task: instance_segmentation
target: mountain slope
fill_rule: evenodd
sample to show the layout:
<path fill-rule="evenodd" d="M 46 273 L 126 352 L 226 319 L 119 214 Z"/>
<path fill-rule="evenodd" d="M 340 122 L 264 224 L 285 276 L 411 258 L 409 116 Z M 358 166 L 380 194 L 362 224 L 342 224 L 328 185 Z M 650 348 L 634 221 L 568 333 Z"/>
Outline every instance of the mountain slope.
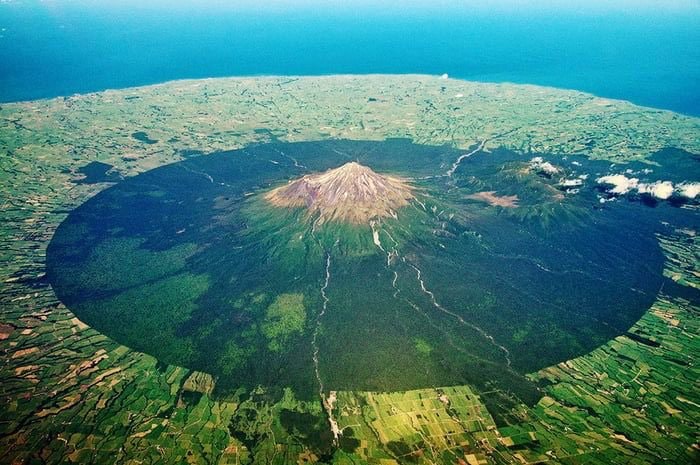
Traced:
<path fill-rule="evenodd" d="M 272 204 L 279 207 L 306 207 L 311 215 L 318 215 L 318 222 L 336 221 L 355 224 L 368 223 L 372 218 L 395 217 L 398 209 L 408 204 L 409 200 L 413 198 L 412 189 L 407 182 L 399 178 L 379 174 L 367 167 L 351 161 L 340 167 L 317 174 L 307 175 L 269 192 L 265 197 Z"/>

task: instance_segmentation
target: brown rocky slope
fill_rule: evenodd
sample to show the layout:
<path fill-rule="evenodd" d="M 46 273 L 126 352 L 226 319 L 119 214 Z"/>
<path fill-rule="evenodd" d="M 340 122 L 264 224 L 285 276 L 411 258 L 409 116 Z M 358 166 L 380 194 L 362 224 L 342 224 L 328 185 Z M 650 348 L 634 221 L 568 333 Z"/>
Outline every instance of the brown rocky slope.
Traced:
<path fill-rule="evenodd" d="M 329 221 L 336 221 L 354 224 L 364 224 L 374 218 L 395 217 L 398 209 L 408 204 L 413 197 L 411 187 L 404 179 L 379 174 L 367 167 L 355 162 L 350 162 L 337 168 L 321 173 L 307 175 L 269 192 L 264 196 L 272 204 L 279 207 L 303 207 L 308 209 L 310 215 L 317 216 L 319 224 Z"/>

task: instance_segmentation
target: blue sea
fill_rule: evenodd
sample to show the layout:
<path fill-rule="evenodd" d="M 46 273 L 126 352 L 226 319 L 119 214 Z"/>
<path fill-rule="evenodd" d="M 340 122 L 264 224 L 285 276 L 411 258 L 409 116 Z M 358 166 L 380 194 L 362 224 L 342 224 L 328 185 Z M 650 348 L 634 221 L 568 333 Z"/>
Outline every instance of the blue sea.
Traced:
<path fill-rule="evenodd" d="M 219 4 L 126 2 L 0 0 L 0 102 L 52 97 L 112 88 L 135 86 L 185 78 L 273 74 L 318 75 L 341 73 L 405 73 L 448 74 L 453 77 L 483 81 L 527 83 L 575 89 L 693 115 L 700 115 L 700 8 L 665 10 L 627 8 L 623 11 L 559 9 L 475 9 L 450 7 L 376 8 L 366 4 L 315 4 L 297 8 L 282 5 L 261 10 L 251 6 L 238 8 Z"/>

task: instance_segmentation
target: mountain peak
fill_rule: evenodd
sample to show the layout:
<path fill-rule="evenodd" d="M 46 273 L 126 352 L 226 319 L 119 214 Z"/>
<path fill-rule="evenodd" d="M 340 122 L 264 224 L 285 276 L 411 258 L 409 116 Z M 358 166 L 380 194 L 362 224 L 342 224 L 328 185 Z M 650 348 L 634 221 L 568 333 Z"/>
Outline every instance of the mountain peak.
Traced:
<path fill-rule="evenodd" d="M 322 173 L 311 174 L 290 182 L 267 193 L 265 197 L 269 202 L 278 207 L 306 207 L 310 214 L 319 214 L 319 222 L 336 221 L 357 224 L 368 223 L 372 218 L 393 217 L 398 209 L 408 204 L 412 197 L 412 189 L 406 181 L 400 178 L 380 174 L 367 167 L 356 162 L 349 162 L 341 166 Z"/>

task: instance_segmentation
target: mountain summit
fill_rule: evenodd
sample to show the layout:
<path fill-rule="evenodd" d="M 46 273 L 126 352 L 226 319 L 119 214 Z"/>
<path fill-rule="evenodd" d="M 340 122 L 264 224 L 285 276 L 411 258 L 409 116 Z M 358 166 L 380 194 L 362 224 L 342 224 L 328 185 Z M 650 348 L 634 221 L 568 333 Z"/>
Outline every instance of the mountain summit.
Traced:
<path fill-rule="evenodd" d="M 412 189 L 406 181 L 400 178 L 378 174 L 371 169 L 356 162 L 350 162 L 322 173 L 307 175 L 275 189 L 266 194 L 265 198 L 274 205 L 280 207 L 306 207 L 310 214 L 318 214 L 319 222 L 336 221 L 357 224 L 368 223 L 371 218 L 396 216 L 396 210 L 408 204 L 412 197 Z"/>

